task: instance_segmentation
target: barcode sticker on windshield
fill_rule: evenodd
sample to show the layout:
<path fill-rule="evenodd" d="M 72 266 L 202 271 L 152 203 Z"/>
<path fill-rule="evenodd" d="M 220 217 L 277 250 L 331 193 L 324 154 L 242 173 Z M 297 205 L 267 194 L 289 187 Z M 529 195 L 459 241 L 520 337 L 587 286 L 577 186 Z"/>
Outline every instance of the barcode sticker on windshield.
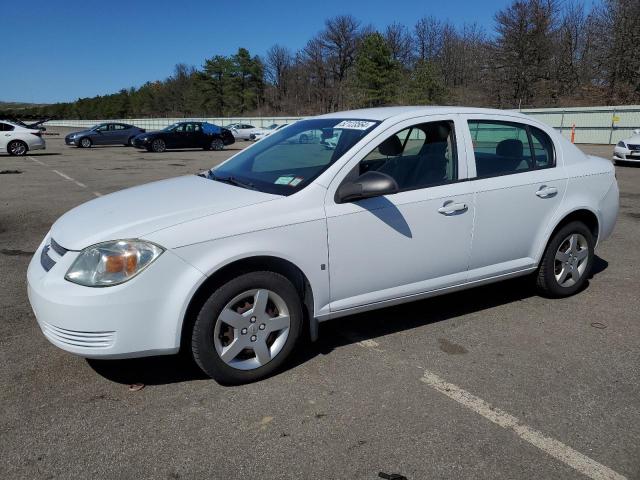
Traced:
<path fill-rule="evenodd" d="M 375 124 L 375 122 L 368 121 L 352 120 L 344 120 L 332 128 L 337 129 L 347 129 L 362 130 L 366 130 Z"/>

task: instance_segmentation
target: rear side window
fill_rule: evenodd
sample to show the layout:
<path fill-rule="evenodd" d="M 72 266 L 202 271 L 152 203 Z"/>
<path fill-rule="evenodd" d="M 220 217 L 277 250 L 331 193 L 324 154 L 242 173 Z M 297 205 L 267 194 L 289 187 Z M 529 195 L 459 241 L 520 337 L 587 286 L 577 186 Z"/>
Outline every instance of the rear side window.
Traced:
<path fill-rule="evenodd" d="M 478 177 L 488 177 L 519 173 L 541 168 L 546 168 L 554 166 L 554 156 L 553 143 L 547 134 L 538 128 L 522 124 L 509 122 L 472 120 L 468 122 L 472 139 Z"/>
<path fill-rule="evenodd" d="M 12 131 L 14 130 L 14 126 L 9 124 L 4 123 L 0 123 L 0 131 Z"/>

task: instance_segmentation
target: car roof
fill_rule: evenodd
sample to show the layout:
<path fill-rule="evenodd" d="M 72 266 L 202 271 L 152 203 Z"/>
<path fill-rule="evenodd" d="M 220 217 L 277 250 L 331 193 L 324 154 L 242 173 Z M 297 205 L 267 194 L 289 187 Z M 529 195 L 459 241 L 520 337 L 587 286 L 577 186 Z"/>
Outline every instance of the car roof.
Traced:
<path fill-rule="evenodd" d="M 329 113 L 318 117 L 321 118 L 334 118 L 357 119 L 383 121 L 395 117 L 407 116 L 409 114 L 423 115 L 452 114 L 474 114 L 505 115 L 526 118 L 532 118 L 516 111 L 482 108 L 451 106 L 396 106 L 394 107 L 384 107 L 361 109 Z"/>

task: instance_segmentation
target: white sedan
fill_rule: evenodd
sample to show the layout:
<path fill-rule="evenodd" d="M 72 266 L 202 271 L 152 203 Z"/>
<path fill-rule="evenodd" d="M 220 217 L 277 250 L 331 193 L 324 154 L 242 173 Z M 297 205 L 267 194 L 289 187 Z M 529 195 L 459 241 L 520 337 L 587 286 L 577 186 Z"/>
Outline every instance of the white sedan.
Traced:
<path fill-rule="evenodd" d="M 280 125 L 274 124 L 266 128 L 258 129 L 253 131 L 250 135 L 250 140 L 257 141 L 262 139 L 270 135 L 276 131 L 287 126 L 289 124 L 282 124 Z"/>
<path fill-rule="evenodd" d="M 250 135 L 254 132 L 261 129 L 249 124 L 238 123 L 234 123 L 225 127 L 231 131 L 233 135 L 236 140 L 250 140 Z"/>
<path fill-rule="evenodd" d="M 30 128 L 8 121 L 0 120 L 0 152 L 6 152 L 10 155 L 17 156 L 21 156 L 25 155 L 32 150 L 46 149 L 46 144 L 42 136 L 42 131 L 38 129 Z"/>
<path fill-rule="evenodd" d="M 619 192 L 611 161 L 587 155 L 546 125 L 516 112 L 456 107 L 391 107 L 334 113 L 300 121 L 261 140 L 206 173 L 147 184 L 95 199 L 70 211 L 57 220 L 43 240 L 29 266 L 27 276 L 30 301 L 44 336 L 61 349 L 86 357 L 115 358 L 177 353 L 180 348 L 189 350 L 203 371 L 223 383 L 240 383 L 259 379 L 279 369 L 304 335 L 317 338 L 319 322 L 519 276 L 531 275 L 542 295 L 562 298 L 584 289 L 594 260 L 594 248 L 612 233 L 618 212 Z M 328 149 L 321 142 L 293 142 L 303 134 L 310 138 L 337 138 L 336 148 Z"/>
<path fill-rule="evenodd" d="M 636 129 L 633 136 L 627 139 L 621 140 L 614 148 L 614 152 L 613 159 L 616 163 L 621 162 L 640 162 L 640 129 Z"/>

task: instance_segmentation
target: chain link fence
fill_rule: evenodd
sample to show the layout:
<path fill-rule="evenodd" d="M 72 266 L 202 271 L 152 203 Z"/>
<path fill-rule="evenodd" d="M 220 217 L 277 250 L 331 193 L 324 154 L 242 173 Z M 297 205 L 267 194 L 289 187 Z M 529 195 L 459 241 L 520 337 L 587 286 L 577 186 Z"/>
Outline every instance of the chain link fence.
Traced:
<path fill-rule="evenodd" d="M 640 105 L 630 106 L 583 107 L 569 108 L 528 109 L 521 111 L 556 129 L 567 138 L 571 140 L 572 130 L 575 125 L 574 143 L 609 144 L 614 144 L 623 139 L 633 135 L 633 130 L 640 128 Z M 246 124 L 256 127 L 267 127 L 273 124 L 288 124 L 300 119 L 301 117 L 210 117 L 206 118 L 133 118 L 112 120 L 51 120 L 45 125 L 84 128 L 108 121 L 116 121 L 135 125 L 148 130 L 156 130 L 164 128 L 173 123 L 190 120 L 197 121 L 205 121 L 222 126 L 226 126 L 237 123 Z"/>

